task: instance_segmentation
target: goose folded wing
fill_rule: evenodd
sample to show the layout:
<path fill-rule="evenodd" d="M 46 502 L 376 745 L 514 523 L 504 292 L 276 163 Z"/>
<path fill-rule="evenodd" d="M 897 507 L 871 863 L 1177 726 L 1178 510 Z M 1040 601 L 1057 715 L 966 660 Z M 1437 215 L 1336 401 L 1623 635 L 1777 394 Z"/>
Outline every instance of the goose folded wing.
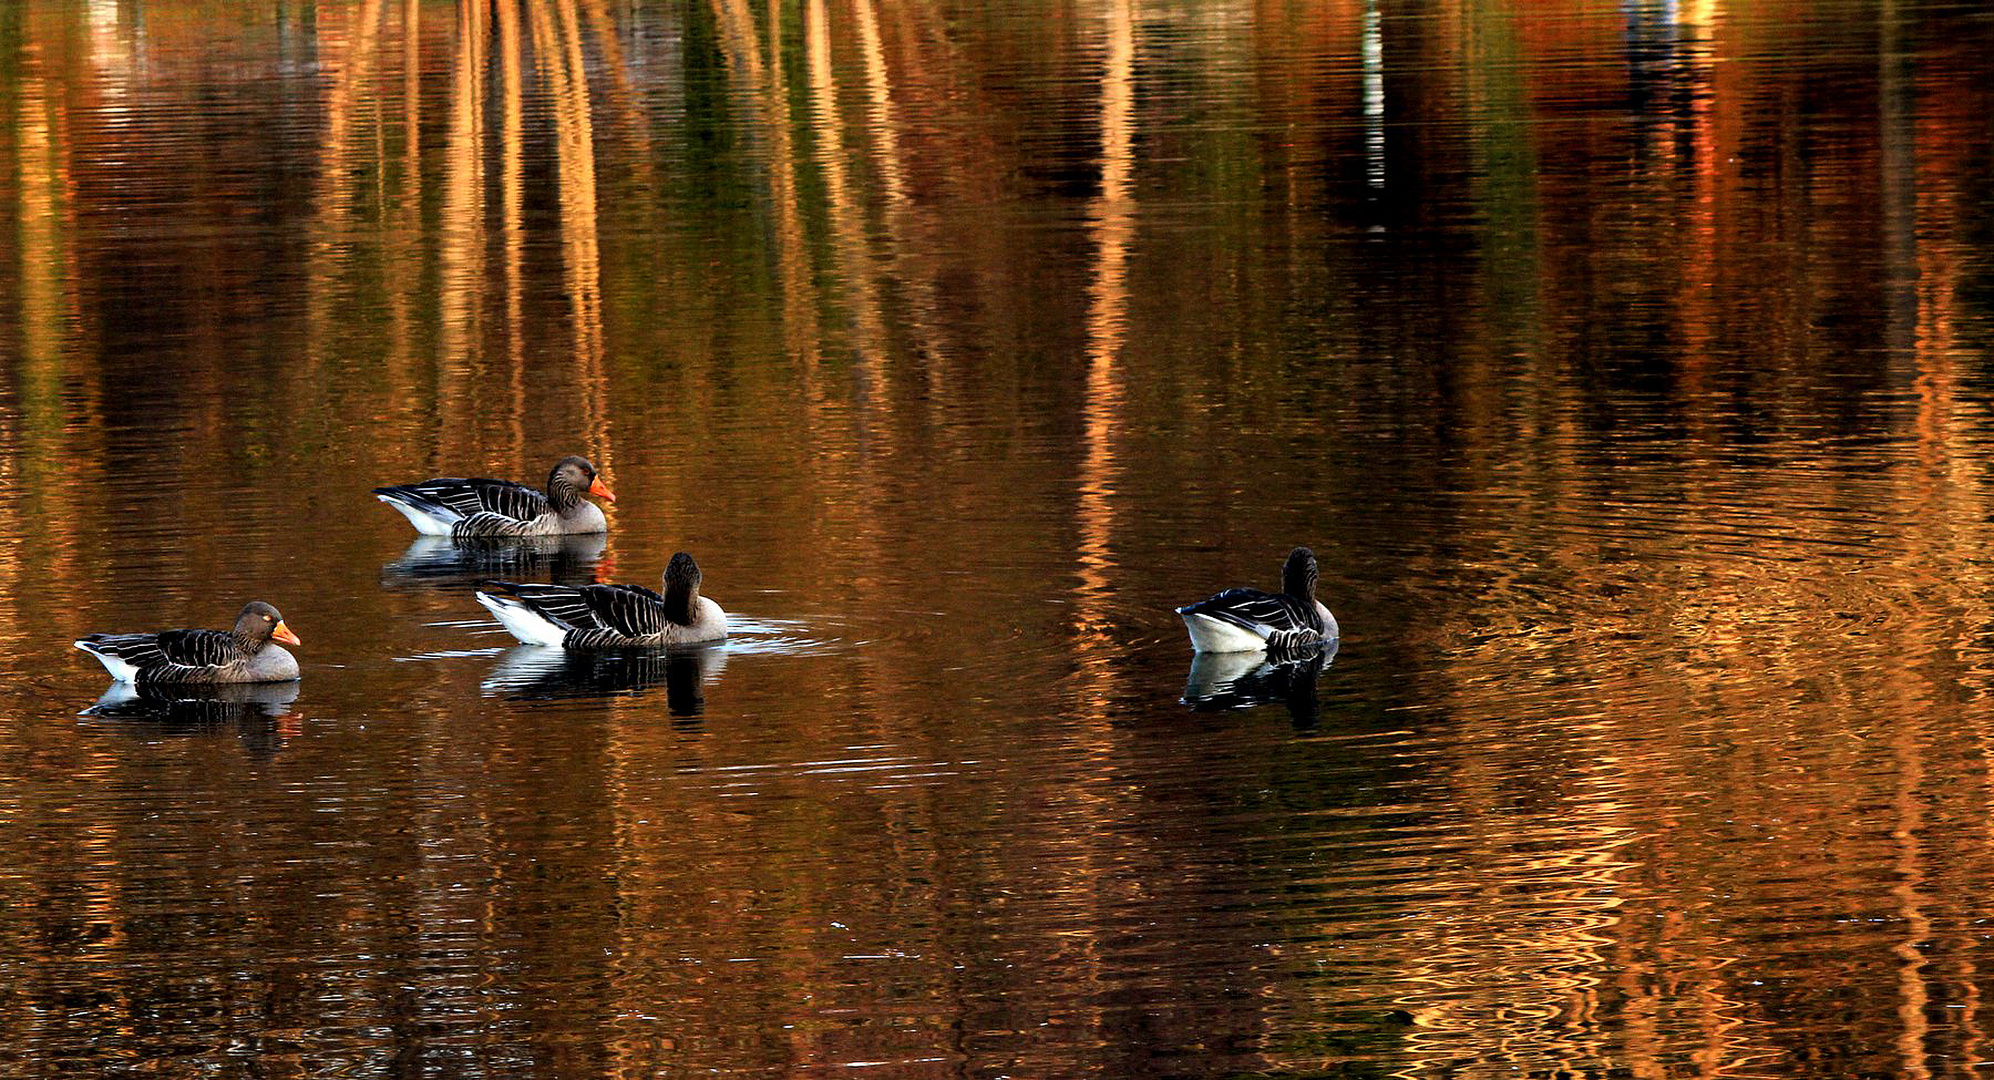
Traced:
<path fill-rule="evenodd" d="M 139 669 L 159 667 L 172 662 L 161 647 L 161 633 L 133 633 L 129 634 L 92 634 L 81 639 L 95 651 L 121 660 Z"/>
<path fill-rule="evenodd" d="M 586 586 L 578 590 L 590 609 L 597 624 L 630 637 L 640 637 L 662 632 L 665 626 L 663 598 L 653 591 L 640 586 L 611 584 Z"/>
<path fill-rule="evenodd" d="M 539 516 L 549 507 L 544 493 L 509 481 L 480 478 L 439 478 L 402 486 L 400 490 L 449 509 L 464 517 L 480 513 L 495 513 L 510 518 L 524 520 Z"/>
<path fill-rule="evenodd" d="M 186 667 L 219 666 L 241 658 L 241 654 L 230 634 L 214 630 L 175 630 L 157 634 L 159 650 L 170 664 Z"/>
<path fill-rule="evenodd" d="M 585 629 L 600 626 L 590 605 L 577 588 L 547 584 L 520 584 L 490 583 L 494 587 L 511 594 L 540 615 L 566 627 Z"/>
<path fill-rule="evenodd" d="M 1306 610 L 1300 601 L 1282 594 L 1272 594 L 1249 588 L 1236 588 L 1227 590 L 1199 603 L 1180 609 L 1185 613 L 1205 615 L 1251 630 L 1262 632 L 1319 632 L 1313 612 Z"/>

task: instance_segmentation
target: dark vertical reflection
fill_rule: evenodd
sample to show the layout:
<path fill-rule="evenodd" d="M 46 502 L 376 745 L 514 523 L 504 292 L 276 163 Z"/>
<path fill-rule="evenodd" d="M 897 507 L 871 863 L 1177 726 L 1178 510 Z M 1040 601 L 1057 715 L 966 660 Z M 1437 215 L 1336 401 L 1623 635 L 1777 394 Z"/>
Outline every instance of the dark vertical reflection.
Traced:
<path fill-rule="evenodd" d="M 174 2 L 0 5 L 0 848 L 0 1036 L 24 1071 L 651 1076 L 664 1067 L 771 1075 L 858 1068 L 894 1075 L 1952 1075 L 1985 1053 L 1983 898 L 1994 863 L 1987 589 L 1990 25 L 1970 12 L 1907 0 L 1851 11 L 1719 4 L 1284 3 L 937 6 L 920 0 L 319 2 L 249 7 Z M 532 668 L 464 596 L 487 570 L 652 583 L 674 550 L 694 550 L 740 633 L 711 654 Z M 418 575 L 405 524 L 365 495 L 375 483 L 460 471 L 535 479 L 565 452 L 594 454 L 623 498 L 599 554 L 466 556 Z M 277 599 L 306 641 L 307 676 L 278 716 L 187 702 L 96 708 L 104 677 L 66 643 L 79 632 L 218 622 L 247 595 Z M 1293 543 L 1314 544 L 1348 640 L 1306 691 L 1200 712 L 1179 704 L 1196 677 L 1171 605 L 1271 575 Z"/>

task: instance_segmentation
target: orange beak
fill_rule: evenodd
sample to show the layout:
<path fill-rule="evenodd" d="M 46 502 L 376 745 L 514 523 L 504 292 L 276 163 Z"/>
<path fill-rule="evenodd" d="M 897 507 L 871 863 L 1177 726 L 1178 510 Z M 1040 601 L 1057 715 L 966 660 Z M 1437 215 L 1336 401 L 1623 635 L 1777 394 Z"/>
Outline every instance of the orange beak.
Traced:
<path fill-rule="evenodd" d="M 301 641 L 288 627 L 283 621 L 279 621 L 272 633 L 273 640 L 293 645 L 302 645 Z"/>
<path fill-rule="evenodd" d="M 599 477 L 593 480 L 588 490 L 589 494 L 602 498 L 612 503 L 616 501 L 614 493 L 602 483 Z"/>

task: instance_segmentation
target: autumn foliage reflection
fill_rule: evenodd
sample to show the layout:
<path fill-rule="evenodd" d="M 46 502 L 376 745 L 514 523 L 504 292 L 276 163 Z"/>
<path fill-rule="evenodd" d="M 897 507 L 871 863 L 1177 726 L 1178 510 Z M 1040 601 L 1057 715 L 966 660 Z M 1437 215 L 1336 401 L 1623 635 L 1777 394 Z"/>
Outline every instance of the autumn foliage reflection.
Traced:
<path fill-rule="evenodd" d="M 202 1046 L 273 1031 L 272 1070 L 302 1074 L 323 1045 L 449 1068 L 421 1031 L 463 1033 L 463 1065 L 590 1075 L 876 1063 L 892 1075 L 1368 1071 L 1384 1074 L 1929 1075 L 1985 1055 L 1983 885 L 1993 867 L 1986 534 L 1986 21 L 1895 4 L 1864 13 L 1725 4 L 1023 3 L 977 8 L 900 0 L 277 2 L 268 11 L 192 3 L 13 5 L 1 10 L 0 641 L 17 673 L 65 672 L 64 641 L 98 623 L 190 617 L 218 591 L 276 587 L 320 599 L 317 663 L 280 759 L 188 750 L 153 728 L 93 742 L 68 721 L 0 725 L 0 942 L 50 981 L 0 975 L 7 1044 L 86 1059 L 79 1029 Z M 460 470 L 523 476 L 578 448 L 616 477 L 618 576 L 642 581 L 678 546 L 696 549 L 714 590 L 838 647 L 732 660 L 677 713 L 643 681 L 543 702 L 481 693 L 489 659 L 456 594 L 375 585 L 406 536 L 355 493 L 375 482 Z M 1289 544 L 1326 552 L 1325 588 L 1354 637 L 1322 677 L 1319 729 L 1175 712 L 1186 657 L 1168 606 L 1267 572 Z M 0 705 L 39 709 L 39 685 L 16 678 Z"/>

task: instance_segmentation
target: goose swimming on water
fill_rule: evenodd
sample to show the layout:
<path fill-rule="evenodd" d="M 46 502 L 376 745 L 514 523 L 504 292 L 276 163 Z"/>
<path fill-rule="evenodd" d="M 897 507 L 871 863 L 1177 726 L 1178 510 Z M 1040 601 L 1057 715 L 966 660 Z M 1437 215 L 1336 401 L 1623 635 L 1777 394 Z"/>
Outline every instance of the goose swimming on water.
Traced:
<path fill-rule="evenodd" d="M 299 679 L 299 668 L 293 655 L 276 643 L 302 644 L 273 605 L 253 601 L 243 609 L 232 630 L 170 630 L 156 633 L 90 634 L 74 642 L 74 646 L 98 658 L 118 682 L 141 684 L 222 684 L 281 682 Z"/>
<path fill-rule="evenodd" d="M 548 477 L 545 494 L 515 482 L 484 478 L 440 478 L 373 489 L 374 495 L 403 514 L 422 534 L 460 539 L 480 537 L 523 537 L 606 532 L 607 522 L 601 509 L 581 496 L 589 494 L 615 503 L 615 495 L 599 478 L 593 465 L 585 458 L 571 455 L 558 461 Z"/>
<path fill-rule="evenodd" d="M 1231 588 L 1202 601 L 1175 609 L 1185 622 L 1195 650 L 1203 652 L 1232 652 L 1303 646 L 1338 638 L 1340 631 L 1334 616 L 1314 597 L 1320 569 L 1311 549 L 1298 546 L 1289 555 L 1283 569 L 1281 593 L 1268 593 L 1252 588 Z"/>
<path fill-rule="evenodd" d="M 489 581 L 475 596 L 515 637 L 527 644 L 559 646 L 574 650 L 593 651 L 641 648 L 719 640 L 727 635 L 726 613 L 711 599 L 699 594 L 702 575 L 692 556 L 681 551 L 673 556 L 664 573 L 665 594 L 634 585 L 601 584 L 578 587 Z"/>

